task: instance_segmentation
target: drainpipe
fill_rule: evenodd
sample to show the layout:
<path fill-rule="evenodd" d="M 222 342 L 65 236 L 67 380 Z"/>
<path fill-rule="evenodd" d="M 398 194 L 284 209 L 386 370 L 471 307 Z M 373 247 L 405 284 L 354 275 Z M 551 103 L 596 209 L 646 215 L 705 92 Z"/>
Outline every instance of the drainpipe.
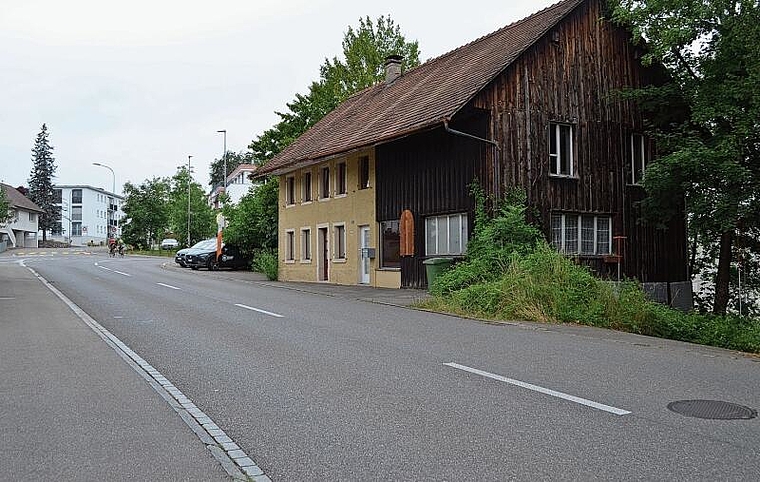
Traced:
<path fill-rule="evenodd" d="M 493 189 L 496 200 L 500 199 L 500 179 L 499 156 L 501 150 L 499 145 L 496 141 L 479 137 L 471 134 L 453 129 L 449 127 L 449 120 L 444 118 L 443 123 L 445 131 L 454 135 L 465 137 L 481 142 L 489 144 L 495 147 L 493 163 L 493 168 L 494 184 Z"/>

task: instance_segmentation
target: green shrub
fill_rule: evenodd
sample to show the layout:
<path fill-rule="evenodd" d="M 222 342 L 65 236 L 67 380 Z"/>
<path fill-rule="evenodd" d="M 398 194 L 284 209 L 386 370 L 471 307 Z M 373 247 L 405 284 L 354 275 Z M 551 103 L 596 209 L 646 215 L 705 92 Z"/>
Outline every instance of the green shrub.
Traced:
<path fill-rule="evenodd" d="M 260 272 L 265 274 L 269 280 L 277 280 L 278 276 L 278 258 L 276 252 L 268 249 L 264 249 L 256 252 L 252 263 L 252 269 L 255 271 Z"/>
<path fill-rule="evenodd" d="M 477 204 L 476 225 L 465 259 L 438 277 L 430 289 L 435 299 L 421 305 L 431 309 L 491 319 L 532 321 L 555 323 L 576 323 L 751 352 L 760 353 L 760 320 L 730 316 L 703 315 L 696 313 L 683 313 L 648 299 L 638 283 L 631 281 L 619 283 L 605 282 L 595 277 L 588 268 L 578 265 L 552 248 L 542 239 L 539 231 L 525 221 L 525 209 L 519 196 L 513 196 L 511 202 L 501 206 L 492 218 L 486 214 L 484 197 L 480 188 L 472 188 Z"/>

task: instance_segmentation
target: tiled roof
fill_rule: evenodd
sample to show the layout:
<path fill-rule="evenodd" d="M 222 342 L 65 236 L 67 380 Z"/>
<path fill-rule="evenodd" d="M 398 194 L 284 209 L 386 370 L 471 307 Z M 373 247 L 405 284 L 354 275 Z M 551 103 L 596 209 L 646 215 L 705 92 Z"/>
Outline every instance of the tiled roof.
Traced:
<path fill-rule="evenodd" d="M 384 82 L 364 90 L 349 98 L 302 135 L 268 163 L 257 171 L 257 175 L 286 172 L 314 160 L 383 142 L 419 131 L 449 119 L 523 52 L 585 0 L 564 0 L 521 20 L 429 61 L 405 73 L 388 86 Z"/>
<path fill-rule="evenodd" d="M 42 213 L 42 209 L 15 188 L 6 184 L 0 184 L 0 187 L 5 191 L 6 197 L 9 201 L 12 207 L 19 209 Z"/>

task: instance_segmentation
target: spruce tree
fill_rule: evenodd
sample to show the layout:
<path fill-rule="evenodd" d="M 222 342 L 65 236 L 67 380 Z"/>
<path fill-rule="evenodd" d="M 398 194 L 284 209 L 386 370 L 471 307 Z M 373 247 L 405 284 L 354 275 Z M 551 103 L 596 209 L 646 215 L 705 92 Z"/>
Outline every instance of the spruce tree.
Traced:
<path fill-rule="evenodd" d="M 39 228 L 42 232 L 43 244 L 46 240 L 47 231 L 59 232 L 61 216 L 60 207 L 55 205 L 54 189 L 52 179 L 56 170 L 55 161 L 52 154 L 53 148 L 48 141 L 48 131 L 45 123 L 43 124 L 40 132 L 37 136 L 32 151 L 32 157 L 33 167 L 28 181 L 29 185 L 28 197 L 44 211 L 39 218 Z"/>

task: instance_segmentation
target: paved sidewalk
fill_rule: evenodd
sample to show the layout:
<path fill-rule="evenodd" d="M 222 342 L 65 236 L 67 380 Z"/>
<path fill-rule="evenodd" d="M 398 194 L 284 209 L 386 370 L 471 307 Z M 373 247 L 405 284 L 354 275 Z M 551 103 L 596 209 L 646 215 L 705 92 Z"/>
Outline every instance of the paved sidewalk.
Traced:
<path fill-rule="evenodd" d="M 0 480 L 56 480 L 60 481 L 113 480 L 231 480 L 228 475 L 206 447 L 161 395 L 67 306 L 25 267 L 5 260 L 0 267 Z"/>

